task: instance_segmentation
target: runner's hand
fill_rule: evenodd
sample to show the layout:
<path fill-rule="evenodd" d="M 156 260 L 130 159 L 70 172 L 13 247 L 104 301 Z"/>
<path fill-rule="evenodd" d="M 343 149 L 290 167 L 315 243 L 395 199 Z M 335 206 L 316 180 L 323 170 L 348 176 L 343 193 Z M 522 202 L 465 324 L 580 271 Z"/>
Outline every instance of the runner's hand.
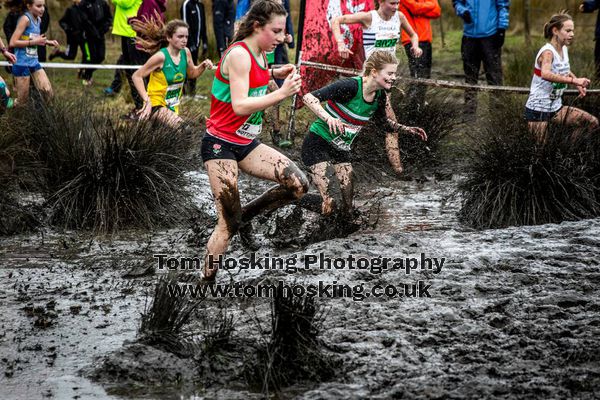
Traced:
<path fill-rule="evenodd" d="M 579 94 L 578 98 L 582 98 L 586 96 L 587 90 L 587 88 L 581 86 L 577 86 L 577 87 Z"/>
<path fill-rule="evenodd" d="M 281 89 L 287 98 L 299 92 L 301 87 L 301 79 L 300 75 L 294 73 L 287 76 L 287 77 L 284 81 L 282 87 L 281 85 L 280 91 Z"/>
<path fill-rule="evenodd" d="M 341 57 L 341 58 L 345 59 L 350 58 L 348 57 L 354 53 L 349 49 L 348 49 L 343 41 L 339 41 L 341 42 L 338 42 L 338 51 Z"/>
<path fill-rule="evenodd" d="M 7 51 L 6 50 L 3 54 L 6 59 L 12 64 L 14 64 L 16 61 L 16 57 L 14 54 Z"/>
<path fill-rule="evenodd" d="M 215 69 L 215 67 L 210 59 L 205 59 L 199 66 L 204 68 L 204 70 L 210 70 Z"/>
<path fill-rule="evenodd" d="M 427 137 L 426 133 L 422 128 L 418 127 L 404 127 L 404 130 L 408 133 L 410 133 L 419 136 L 423 141 L 427 141 Z"/>
<path fill-rule="evenodd" d="M 590 84 L 590 80 L 586 78 L 577 78 L 573 80 L 573 84 L 577 85 L 579 87 L 587 88 Z"/>
<path fill-rule="evenodd" d="M 422 53 L 423 55 L 423 51 L 420 47 L 416 46 L 418 47 L 412 47 L 411 50 L 412 55 L 417 58 L 421 57 Z"/>
<path fill-rule="evenodd" d="M 277 79 L 284 79 L 288 77 L 289 75 L 293 75 L 296 71 L 296 67 L 292 64 L 287 64 L 275 69 L 273 69 L 273 77 Z"/>
<path fill-rule="evenodd" d="M 341 135 L 345 133 L 345 127 L 342 121 L 336 118 L 330 117 L 326 120 L 326 121 L 330 131 L 331 132 L 335 135 Z"/>
<path fill-rule="evenodd" d="M 33 39 L 30 39 L 29 42 L 30 45 L 43 46 L 45 46 L 47 42 L 46 35 L 44 34 L 39 36 L 38 36 Z"/>
<path fill-rule="evenodd" d="M 46 40 L 46 45 L 49 46 L 55 47 L 58 48 L 59 46 L 59 44 L 57 40 Z"/>
<path fill-rule="evenodd" d="M 151 104 L 150 99 L 147 99 L 144 103 L 144 105 L 142 109 L 138 112 L 138 116 L 140 120 L 143 120 L 148 118 L 151 112 L 152 108 Z"/>

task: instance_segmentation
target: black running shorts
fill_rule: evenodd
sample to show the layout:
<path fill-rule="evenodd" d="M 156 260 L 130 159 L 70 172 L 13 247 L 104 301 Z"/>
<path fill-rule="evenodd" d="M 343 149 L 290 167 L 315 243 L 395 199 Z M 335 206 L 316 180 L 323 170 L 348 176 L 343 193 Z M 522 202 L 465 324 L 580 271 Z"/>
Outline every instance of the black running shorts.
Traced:
<path fill-rule="evenodd" d="M 304 140 L 301 153 L 302 162 L 308 167 L 323 162 L 329 162 L 332 164 L 351 163 L 350 152 L 339 150 L 315 133 L 309 131 Z"/>
<path fill-rule="evenodd" d="M 243 160 L 246 156 L 260 144 L 259 140 L 255 139 L 250 143 L 246 145 L 241 145 L 233 144 L 206 133 L 205 134 L 202 140 L 201 149 L 201 155 L 204 162 L 215 159 L 230 159 L 239 162 Z"/>

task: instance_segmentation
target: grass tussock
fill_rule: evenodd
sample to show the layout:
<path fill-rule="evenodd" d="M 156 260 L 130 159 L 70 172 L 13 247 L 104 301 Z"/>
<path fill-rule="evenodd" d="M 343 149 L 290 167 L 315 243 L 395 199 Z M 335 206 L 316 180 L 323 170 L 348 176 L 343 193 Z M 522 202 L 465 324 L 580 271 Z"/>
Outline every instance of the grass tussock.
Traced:
<path fill-rule="evenodd" d="M 418 136 L 399 130 L 399 145 L 402 163 L 405 171 L 417 171 L 434 166 L 438 166 L 443 162 L 442 151 L 443 143 L 460 122 L 462 114 L 462 99 L 457 100 L 456 93 L 439 89 L 428 89 L 426 96 L 426 102 L 421 108 L 415 108 L 409 97 L 400 99 L 396 92 L 392 94 L 390 100 L 398 121 L 404 125 L 422 127 L 426 132 L 429 140 L 424 142 Z M 369 124 L 356 139 L 353 151 L 353 163 L 358 180 L 372 180 L 375 172 L 395 175 L 390 165 L 385 145 L 386 134 L 378 127 L 373 124 Z"/>
<path fill-rule="evenodd" d="M 23 205 L 21 200 L 22 194 L 22 189 L 26 188 L 31 182 L 32 173 L 36 168 L 35 155 L 29 147 L 25 136 L 10 123 L 7 115 L 0 115 L 0 167 L 0 212 L 0 235 L 8 235 L 32 230 L 40 223 L 35 211 Z"/>
<path fill-rule="evenodd" d="M 429 89 L 427 93 L 427 100 L 422 107 L 416 108 L 410 102 L 411 98 L 404 98 L 394 109 L 399 122 L 408 126 L 416 126 L 424 129 L 429 139 L 425 143 L 417 136 L 401 131 L 399 137 L 399 144 L 403 163 L 405 168 L 421 168 L 434 166 L 440 164 L 440 146 L 452 131 L 460 124 L 463 111 L 462 97 L 457 97 L 457 93 L 441 89 Z"/>
<path fill-rule="evenodd" d="M 537 142 L 535 136 L 529 132 L 526 121 L 522 117 L 523 103 L 513 98 L 503 103 L 503 107 L 497 110 L 474 136 L 469 162 L 467 166 L 468 176 L 458 187 L 463 196 L 463 203 L 458 217 L 466 224 L 476 228 L 496 228 L 510 226 L 531 225 L 583 219 L 600 215 L 600 140 L 598 132 L 591 132 L 586 127 L 572 128 L 561 123 L 549 124 L 546 142 L 543 146 Z"/>
<path fill-rule="evenodd" d="M 183 357 L 188 357 L 193 353 L 196 346 L 191 336 L 184 331 L 184 326 L 189 322 L 191 317 L 202 301 L 202 299 L 196 300 L 183 295 L 172 295 L 169 288 L 178 284 L 178 276 L 180 282 L 192 279 L 192 275 L 183 276 L 172 273 L 165 277 L 161 277 L 156 285 L 152 302 L 142 315 L 140 327 L 138 331 L 138 341 L 143 343 Z"/>
<path fill-rule="evenodd" d="M 333 376 L 338 365 L 330 358 L 324 355 L 321 342 L 317 339 L 323 320 L 323 316 L 313 298 L 293 296 L 289 293 L 279 293 L 271 302 L 271 333 L 269 343 L 264 347 L 258 349 L 257 364 L 248 368 L 246 375 L 251 386 L 259 386 L 263 393 L 267 394 L 300 381 L 321 382 L 328 380 Z"/>
<path fill-rule="evenodd" d="M 184 172 L 193 166 L 194 152 L 198 147 L 199 131 L 188 127 L 176 129 L 152 120 L 136 122 L 119 120 L 111 110 L 94 108 L 91 103 L 84 101 L 66 103 L 57 99 L 46 106 L 36 110 L 23 110 L 30 113 L 28 118 L 19 118 L 19 113 L 13 113 L 14 124 L 26 135 L 42 166 L 38 172 L 39 182 L 46 199 L 51 216 L 51 223 L 67 227 L 90 229 L 102 233 L 112 233 L 126 226 L 150 228 L 159 224 L 168 224 L 187 217 L 192 207 L 189 193 L 185 190 L 187 182 Z"/>

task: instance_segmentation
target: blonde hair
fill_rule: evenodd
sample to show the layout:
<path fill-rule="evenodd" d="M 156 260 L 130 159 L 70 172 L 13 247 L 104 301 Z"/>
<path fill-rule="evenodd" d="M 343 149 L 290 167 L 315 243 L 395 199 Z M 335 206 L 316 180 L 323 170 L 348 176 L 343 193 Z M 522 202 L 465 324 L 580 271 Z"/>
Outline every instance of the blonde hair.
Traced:
<path fill-rule="evenodd" d="M 364 65 L 364 69 L 363 76 L 367 76 L 373 71 L 378 71 L 382 69 L 385 65 L 390 64 L 397 64 L 399 63 L 395 55 L 387 51 L 374 51 L 369 57 L 366 61 Z"/>
<path fill-rule="evenodd" d="M 544 37 L 547 39 L 551 39 L 553 35 L 553 28 L 561 29 L 566 21 L 572 20 L 572 17 L 565 11 L 567 10 L 563 10 L 558 13 L 553 15 L 548 22 L 544 24 Z"/>

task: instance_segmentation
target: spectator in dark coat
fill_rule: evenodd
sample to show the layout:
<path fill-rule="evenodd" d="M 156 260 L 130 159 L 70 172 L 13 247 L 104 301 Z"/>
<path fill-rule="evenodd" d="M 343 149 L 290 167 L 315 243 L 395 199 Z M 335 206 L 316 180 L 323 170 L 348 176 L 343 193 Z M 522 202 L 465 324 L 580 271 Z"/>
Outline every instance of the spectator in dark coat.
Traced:
<path fill-rule="evenodd" d="M 181 19 L 189 25 L 188 33 L 189 33 L 187 45 L 191 53 L 194 66 L 198 63 L 199 48 L 202 48 L 201 59 L 207 58 L 208 47 L 205 10 L 202 1 L 198 0 L 185 0 L 180 10 Z M 196 79 L 188 79 L 185 88 L 186 95 L 195 95 Z"/>
<path fill-rule="evenodd" d="M 596 70 L 595 73 L 595 79 L 600 81 L 600 13 L 598 13 L 596 22 L 595 33 L 595 49 L 594 47 L 595 65 Z M 600 8 L 600 0 L 586 0 L 580 5 L 579 10 L 584 13 L 590 13 Z"/>
<path fill-rule="evenodd" d="M 232 38 L 235 19 L 235 12 L 233 0 L 213 0 L 213 26 L 216 38 L 217 47 L 220 58 L 222 55 Z"/>
<path fill-rule="evenodd" d="M 109 6 L 105 0 L 83 0 L 80 5 L 83 12 L 83 28 L 85 39 L 84 45 L 86 62 L 92 64 L 100 64 L 104 61 L 106 52 L 105 47 L 105 34 L 109 31 L 112 24 L 112 16 Z M 95 69 L 85 69 L 82 75 L 84 85 L 90 85 L 92 82 L 92 76 Z"/>
<path fill-rule="evenodd" d="M 80 6 L 82 0 L 73 0 L 73 5 L 67 8 L 63 16 L 59 21 L 59 25 L 65 33 L 67 38 L 67 43 L 65 51 L 63 51 L 59 48 L 54 50 L 49 57 L 50 62 L 57 57 L 67 60 L 73 60 L 77 57 L 78 48 L 81 48 L 85 58 L 83 44 L 84 44 L 83 21 L 84 17 L 83 12 Z"/>

